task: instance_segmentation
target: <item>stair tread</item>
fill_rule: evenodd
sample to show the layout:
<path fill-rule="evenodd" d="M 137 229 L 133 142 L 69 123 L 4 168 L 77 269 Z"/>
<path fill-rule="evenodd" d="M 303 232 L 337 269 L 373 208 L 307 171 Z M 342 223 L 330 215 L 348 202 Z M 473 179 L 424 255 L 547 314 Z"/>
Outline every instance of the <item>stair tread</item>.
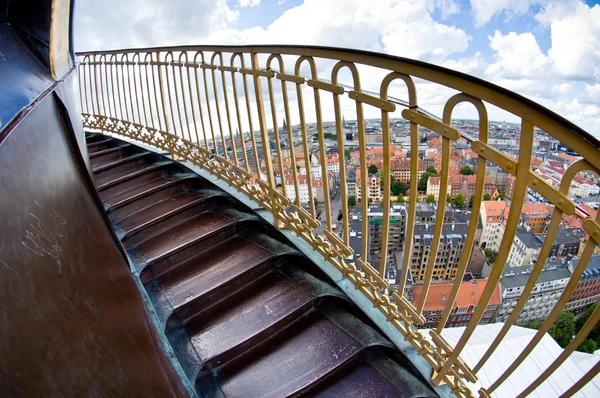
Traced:
<path fill-rule="evenodd" d="M 117 226 L 127 233 L 131 233 L 147 226 L 155 221 L 168 216 L 180 210 L 200 201 L 206 197 L 205 193 L 201 191 L 194 191 L 190 192 L 185 192 L 166 200 L 160 202 L 153 206 L 132 215 L 118 222 Z"/>
<path fill-rule="evenodd" d="M 165 296 L 172 306 L 176 308 L 191 300 L 206 294 L 235 277 L 270 258 L 273 254 L 244 238 L 237 236 L 195 258 L 190 259 L 187 264 L 183 264 L 175 270 L 162 277 L 159 282 Z"/>
<path fill-rule="evenodd" d="M 126 183 L 127 180 L 150 171 L 155 170 L 169 163 L 148 163 L 136 168 L 129 170 L 124 171 L 121 173 L 116 174 L 100 180 L 96 182 L 97 188 L 100 191 L 110 186 L 120 183 Z"/>
<path fill-rule="evenodd" d="M 211 211 L 207 211 L 199 215 L 149 239 L 141 243 L 136 246 L 137 251 L 147 263 L 151 263 L 196 241 L 218 230 L 234 224 L 236 220 L 231 217 Z"/>
<path fill-rule="evenodd" d="M 99 150 L 89 153 L 90 159 L 93 159 L 103 155 L 129 148 L 133 147 L 129 144 L 119 144 L 121 145 L 114 146 Z"/>
<path fill-rule="evenodd" d="M 149 182 L 130 189 L 122 193 L 105 200 L 105 206 L 113 208 L 133 200 L 151 192 L 161 189 L 183 179 L 179 176 L 175 176 L 166 176 L 153 180 Z"/>
<path fill-rule="evenodd" d="M 220 386 L 225 396 L 232 397 L 242 396 L 253 397 L 280 397 L 297 393 L 342 365 L 362 349 L 362 345 L 351 337 L 318 311 L 312 311 L 309 315 L 303 317 L 284 331 L 278 334 L 239 360 L 224 366 L 219 373 Z"/>
<path fill-rule="evenodd" d="M 395 397 L 402 396 L 400 391 L 378 371 L 364 362 L 357 360 L 352 360 L 349 364 L 340 369 L 333 375 L 321 383 L 314 389 L 310 389 L 310 395 L 314 397 L 339 397 L 352 398 L 375 397 Z"/>
<path fill-rule="evenodd" d="M 91 168 L 93 173 L 97 173 L 128 162 L 131 161 L 136 160 L 144 156 L 149 154 L 149 152 L 140 152 L 138 153 L 134 153 L 129 156 L 113 161 L 106 163 L 97 165 Z"/>
<path fill-rule="evenodd" d="M 307 292 L 291 279 L 279 272 L 271 272 L 258 282 L 239 292 L 210 309 L 207 314 L 203 313 L 191 320 L 187 327 L 191 342 L 203 362 L 210 360 L 240 344 L 277 323 L 311 301 L 315 296 Z"/>

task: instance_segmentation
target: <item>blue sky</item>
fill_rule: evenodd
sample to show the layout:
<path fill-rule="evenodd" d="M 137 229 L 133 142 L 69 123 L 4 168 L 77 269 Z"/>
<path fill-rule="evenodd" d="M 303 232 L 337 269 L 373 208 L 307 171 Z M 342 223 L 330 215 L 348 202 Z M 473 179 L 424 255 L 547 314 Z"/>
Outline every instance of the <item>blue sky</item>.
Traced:
<path fill-rule="evenodd" d="M 351 47 L 417 59 L 471 74 L 516 92 L 542 104 L 583 127 L 591 133 L 600 136 L 600 6 L 597 1 L 568 0 L 216 0 L 78 0 L 75 10 L 75 50 L 83 50 L 192 44 L 297 44 Z M 424 87 L 418 100 L 439 115 L 446 92 Z M 493 120 L 511 120 L 511 116 L 492 109 L 489 116 Z M 462 117 L 475 116 L 466 110 Z"/>

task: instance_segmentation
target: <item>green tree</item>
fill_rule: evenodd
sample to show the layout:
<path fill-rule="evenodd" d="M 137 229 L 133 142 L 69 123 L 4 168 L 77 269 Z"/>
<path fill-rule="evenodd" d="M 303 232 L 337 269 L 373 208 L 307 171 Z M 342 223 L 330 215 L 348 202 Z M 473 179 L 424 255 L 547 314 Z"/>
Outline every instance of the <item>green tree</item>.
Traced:
<path fill-rule="evenodd" d="M 505 200 L 505 196 L 504 192 L 500 191 L 497 197 L 497 199 L 501 200 Z"/>
<path fill-rule="evenodd" d="M 569 344 L 572 339 L 575 332 L 575 325 L 574 314 L 570 311 L 562 311 L 548 332 L 561 347 L 564 348 Z"/>
<path fill-rule="evenodd" d="M 405 195 L 407 190 L 407 186 L 404 182 L 400 181 L 394 181 L 392 185 L 391 190 L 393 195 L 401 195 L 399 194 Z"/>
<path fill-rule="evenodd" d="M 354 207 L 356 204 L 357 203 L 356 198 L 355 196 L 350 196 L 348 199 L 348 206 L 350 207 Z"/>
<path fill-rule="evenodd" d="M 368 169 L 369 174 L 374 174 L 378 172 L 378 170 L 377 166 L 372 164 L 372 165 L 369 166 Z"/>
<path fill-rule="evenodd" d="M 460 174 L 463 175 L 471 175 L 475 174 L 472 168 L 468 166 L 465 166 L 460 169 Z"/>
<path fill-rule="evenodd" d="M 405 194 L 399 193 L 396 202 L 399 203 L 405 203 L 406 201 L 404 195 Z"/>
<path fill-rule="evenodd" d="M 576 319 L 575 324 L 575 333 L 578 333 L 583 327 L 590 317 L 598 305 L 597 303 L 591 305 Z M 600 324 L 598 322 L 592 330 L 587 337 L 587 338 L 595 341 L 598 346 L 600 346 Z"/>
<path fill-rule="evenodd" d="M 317 198 L 313 198 L 315 207 L 319 205 L 318 204 Z"/>
<path fill-rule="evenodd" d="M 581 352 L 590 353 L 594 353 L 597 349 L 598 348 L 597 344 L 594 340 L 590 339 L 587 339 L 583 341 L 583 342 L 576 350 Z"/>
<path fill-rule="evenodd" d="M 427 189 L 427 185 L 428 179 L 432 176 L 436 176 L 435 170 L 431 172 L 429 167 L 427 170 L 422 176 L 419 180 L 418 185 L 418 190 L 420 191 L 424 191 Z"/>
<path fill-rule="evenodd" d="M 431 204 L 436 203 L 436 200 L 433 194 L 431 194 L 426 197 L 426 203 Z"/>
<path fill-rule="evenodd" d="M 432 166 L 428 166 L 426 170 L 426 173 L 429 173 L 435 176 L 437 175 L 437 173 L 436 169 Z"/>
<path fill-rule="evenodd" d="M 463 195 L 460 193 L 454 198 L 454 202 L 455 206 L 460 208 L 464 207 L 465 203 L 465 199 Z"/>
<path fill-rule="evenodd" d="M 350 160 L 351 156 L 352 148 L 345 148 L 344 150 L 345 158 L 348 160 Z"/>
<path fill-rule="evenodd" d="M 447 193 L 446 200 L 447 203 L 452 203 L 452 199 L 450 193 Z"/>
<path fill-rule="evenodd" d="M 544 321 L 531 321 L 533 322 L 529 322 L 519 325 L 519 326 L 537 330 L 541 327 Z"/>
<path fill-rule="evenodd" d="M 469 199 L 469 206 L 472 207 L 474 202 L 474 196 L 472 195 Z"/>
<path fill-rule="evenodd" d="M 493 251 L 489 249 L 485 249 L 485 252 L 484 252 L 488 262 L 491 264 L 494 264 L 496 258 L 496 254 Z"/>
<path fill-rule="evenodd" d="M 483 197 L 484 202 L 485 201 L 489 201 L 493 199 L 492 198 L 490 194 L 489 193 L 485 193 Z"/>

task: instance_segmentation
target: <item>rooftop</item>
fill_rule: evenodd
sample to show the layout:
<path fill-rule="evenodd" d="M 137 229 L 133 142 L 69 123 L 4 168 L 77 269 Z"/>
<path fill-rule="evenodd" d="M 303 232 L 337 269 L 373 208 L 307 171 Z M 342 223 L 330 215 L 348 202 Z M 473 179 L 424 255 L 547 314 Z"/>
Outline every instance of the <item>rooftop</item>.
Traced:
<path fill-rule="evenodd" d="M 455 302 L 454 307 L 467 308 L 470 306 L 477 306 L 480 298 L 487 283 L 487 279 L 474 279 L 462 282 Z M 444 282 L 440 283 L 435 283 L 431 285 L 427 294 L 427 299 L 424 308 L 425 311 L 432 311 L 443 310 L 448 303 L 447 299 L 450 295 L 453 284 L 453 282 Z M 423 284 L 413 286 L 412 290 L 413 294 L 413 304 L 418 303 L 423 289 Z M 500 288 L 497 286 L 488 305 L 500 305 L 501 301 Z"/>

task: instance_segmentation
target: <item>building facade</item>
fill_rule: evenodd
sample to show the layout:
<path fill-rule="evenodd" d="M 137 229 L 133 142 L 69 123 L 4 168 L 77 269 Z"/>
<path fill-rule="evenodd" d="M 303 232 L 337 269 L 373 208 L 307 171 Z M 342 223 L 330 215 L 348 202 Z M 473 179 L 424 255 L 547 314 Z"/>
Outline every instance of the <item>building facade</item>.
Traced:
<path fill-rule="evenodd" d="M 468 228 L 468 224 L 458 223 L 445 223 L 442 227 L 442 233 L 434 266 L 433 277 L 440 279 L 454 277 L 461 257 Z M 412 275 L 414 280 L 421 280 L 425 277 L 425 272 L 429 259 L 433 254 L 431 248 L 432 248 L 434 224 L 416 224 L 414 230 L 413 248 L 410 262 Z"/>
<path fill-rule="evenodd" d="M 581 278 L 576 287 L 576 288 L 565 307 L 566 310 L 570 310 L 576 313 L 582 312 L 591 304 L 600 302 L 600 255 L 592 255 Z M 580 258 L 575 258 L 570 266 L 570 270 L 572 271 L 576 268 Z"/>

